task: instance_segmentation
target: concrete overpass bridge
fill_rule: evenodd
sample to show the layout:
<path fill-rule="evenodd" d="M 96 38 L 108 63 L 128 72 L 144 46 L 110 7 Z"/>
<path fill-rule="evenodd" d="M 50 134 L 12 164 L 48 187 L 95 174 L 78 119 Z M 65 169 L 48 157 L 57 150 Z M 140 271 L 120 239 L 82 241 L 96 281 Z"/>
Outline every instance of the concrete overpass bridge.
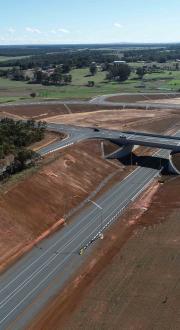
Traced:
<path fill-rule="evenodd" d="M 126 157 L 132 153 L 135 146 L 143 146 L 158 149 L 168 150 L 169 152 L 167 154 L 169 158 L 169 162 L 168 166 L 170 172 L 176 174 L 180 174 L 180 169 L 174 161 L 174 157 L 176 154 L 180 154 L 180 137 L 176 136 L 143 133 L 139 132 L 121 132 L 119 138 L 109 138 L 105 137 L 105 141 L 107 139 L 118 147 L 109 153 L 105 151 L 104 145 L 102 143 L 102 150 L 104 158 L 113 159 L 122 159 Z"/>
<path fill-rule="evenodd" d="M 128 131 L 124 132 L 115 130 L 102 129 L 98 128 L 81 127 L 68 125 L 56 124 L 48 124 L 48 129 L 60 132 L 64 132 L 68 134 L 68 138 L 62 141 L 56 142 L 51 145 L 41 149 L 39 154 L 43 155 L 63 148 L 74 144 L 84 140 L 93 139 L 99 139 L 103 141 L 109 141 L 113 143 L 116 148 L 108 153 L 106 153 L 103 147 L 103 156 L 106 158 L 123 158 L 129 155 L 133 150 L 134 146 L 144 146 L 152 148 L 168 150 L 166 158 L 169 158 L 169 168 L 172 173 L 180 174 L 180 168 L 179 170 L 173 160 L 175 155 L 180 153 L 180 133 L 173 136 L 169 135 L 164 135 L 148 133 L 140 132 Z"/>

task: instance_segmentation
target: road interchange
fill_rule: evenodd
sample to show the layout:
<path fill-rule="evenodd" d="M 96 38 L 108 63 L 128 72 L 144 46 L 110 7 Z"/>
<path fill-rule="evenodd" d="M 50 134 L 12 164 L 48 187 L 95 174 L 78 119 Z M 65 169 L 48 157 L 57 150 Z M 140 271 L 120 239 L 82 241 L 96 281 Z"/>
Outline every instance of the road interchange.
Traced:
<path fill-rule="evenodd" d="M 72 220 L 69 224 L 51 236 L 40 243 L 3 274 L 1 275 L 0 288 L 0 329 L 6 329 L 9 327 L 15 329 L 24 329 L 28 324 L 42 309 L 47 303 L 51 297 L 64 287 L 67 282 L 79 268 L 86 259 L 86 254 L 91 253 L 93 246 L 92 242 L 97 238 L 100 233 L 109 227 L 112 223 L 118 219 L 123 212 L 146 188 L 159 173 L 159 169 L 146 168 L 138 167 L 123 180 L 115 185 L 107 192 L 102 194 L 96 201 L 102 208 L 102 213 L 93 205 L 89 203 Z M 175 137 L 140 133 L 141 132 L 123 132 L 101 129 L 96 131 L 92 128 L 84 128 L 67 125 L 48 124 L 48 129 L 59 132 L 63 132 L 67 134 L 67 138 L 40 149 L 41 156 L 69 146 L 84 140 L 91 139 L 109 140 L 113 142 L 122 142 L 120 136 L 125 136 L 128 144 L 135 145 L 139 144 L 156 148 L 164 148 L 159 151 L 153 155 L 165 158 L 169 157 L 169 150 L 180 151 L 180 137 L 178 133 Z M 81 248 L 89 246 L 85 254 L 82 256 L 78 255 Z"/>

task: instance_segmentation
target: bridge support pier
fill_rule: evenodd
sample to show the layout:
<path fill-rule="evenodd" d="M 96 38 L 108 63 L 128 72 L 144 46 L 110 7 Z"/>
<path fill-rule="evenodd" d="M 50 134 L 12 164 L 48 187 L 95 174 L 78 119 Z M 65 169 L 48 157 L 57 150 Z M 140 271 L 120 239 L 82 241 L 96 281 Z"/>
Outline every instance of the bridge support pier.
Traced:
<path fill-rule="evenodd" d="M 120 145 L 122 146 L 117 145 L 117 150 L 116 150 L 113 152 L 109 154 L 105 154 L 104 145 L 103 141 L 101 145 L 102 150 L 103 158 L 108 159 L 121 159 L 128 156 L 129 155 L 130 155 L 134 147 L 134 145 Z"/>

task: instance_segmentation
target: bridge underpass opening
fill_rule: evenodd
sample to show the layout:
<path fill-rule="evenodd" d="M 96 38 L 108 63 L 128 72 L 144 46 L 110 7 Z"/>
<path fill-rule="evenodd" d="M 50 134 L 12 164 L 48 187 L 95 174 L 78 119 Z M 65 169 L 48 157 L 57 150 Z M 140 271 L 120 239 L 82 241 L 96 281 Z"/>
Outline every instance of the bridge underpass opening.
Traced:
<path fill-rule="evenodd" d="M 165 171 L 165 173 L 180 175 L 180 152 L 170 152 L 169 156 L 169 160 L 167 157 L 167 159 L 157 155 L 155 156 L 143 156 L 137 156 L 133 151 L 135 146 L 126 144 L 127 145 L 122 145 L 115 143 L 112 141 L 104 141 L 101 143 L 102 155 L 103 153 L 103 158 L 108 159 L 119 159 L 125 166 L 131 165 L 150 168 L 156 169 L 160 171 Z"/>

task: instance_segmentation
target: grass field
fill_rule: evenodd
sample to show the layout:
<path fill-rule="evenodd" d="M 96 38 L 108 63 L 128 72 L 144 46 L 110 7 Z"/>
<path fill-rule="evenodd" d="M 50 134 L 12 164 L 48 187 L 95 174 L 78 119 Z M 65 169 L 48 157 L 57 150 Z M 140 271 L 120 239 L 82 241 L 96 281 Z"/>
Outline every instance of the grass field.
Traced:
<path fill-rule="evenodd" d="M 45 86 L 33 84 L 28 84 L 25 82 L 12 81 L 4 78 L 0 78 L 0 103 L 5 102 L 12 102 L 15 100 L 26 99 L 30 99 L 30 93 L 35 92 L 37 95 L 36 100 L 47 99 L 87 99 L 99 95 L 124 92 L 143 92 L 172 91 L 179 91 L 180 87 L 180 71 L 165 71 L 161 73 L 145 74 L 143 84 L 137 77 L 135 73 L 132 73 L 129 79 L 125 83 L 111 82 L 106 81 L 106 72 L 100 72 L 99 70 L 95 76 L 90 76 L 88 67 L 82 69 L 74 69 L 71 71 L 72 79 L 71 85 L 63 86 Z M 88 81 L 95 81 L 95 87 L 87 87 Z"/>
<path fill-rule="evenodd" d="M 13 57 L 5 56 L 0 56 L 0 62 L 5 62 L 9 60 L 15 60 L 25 58 L 30 56 L 17 56 Z"/>

